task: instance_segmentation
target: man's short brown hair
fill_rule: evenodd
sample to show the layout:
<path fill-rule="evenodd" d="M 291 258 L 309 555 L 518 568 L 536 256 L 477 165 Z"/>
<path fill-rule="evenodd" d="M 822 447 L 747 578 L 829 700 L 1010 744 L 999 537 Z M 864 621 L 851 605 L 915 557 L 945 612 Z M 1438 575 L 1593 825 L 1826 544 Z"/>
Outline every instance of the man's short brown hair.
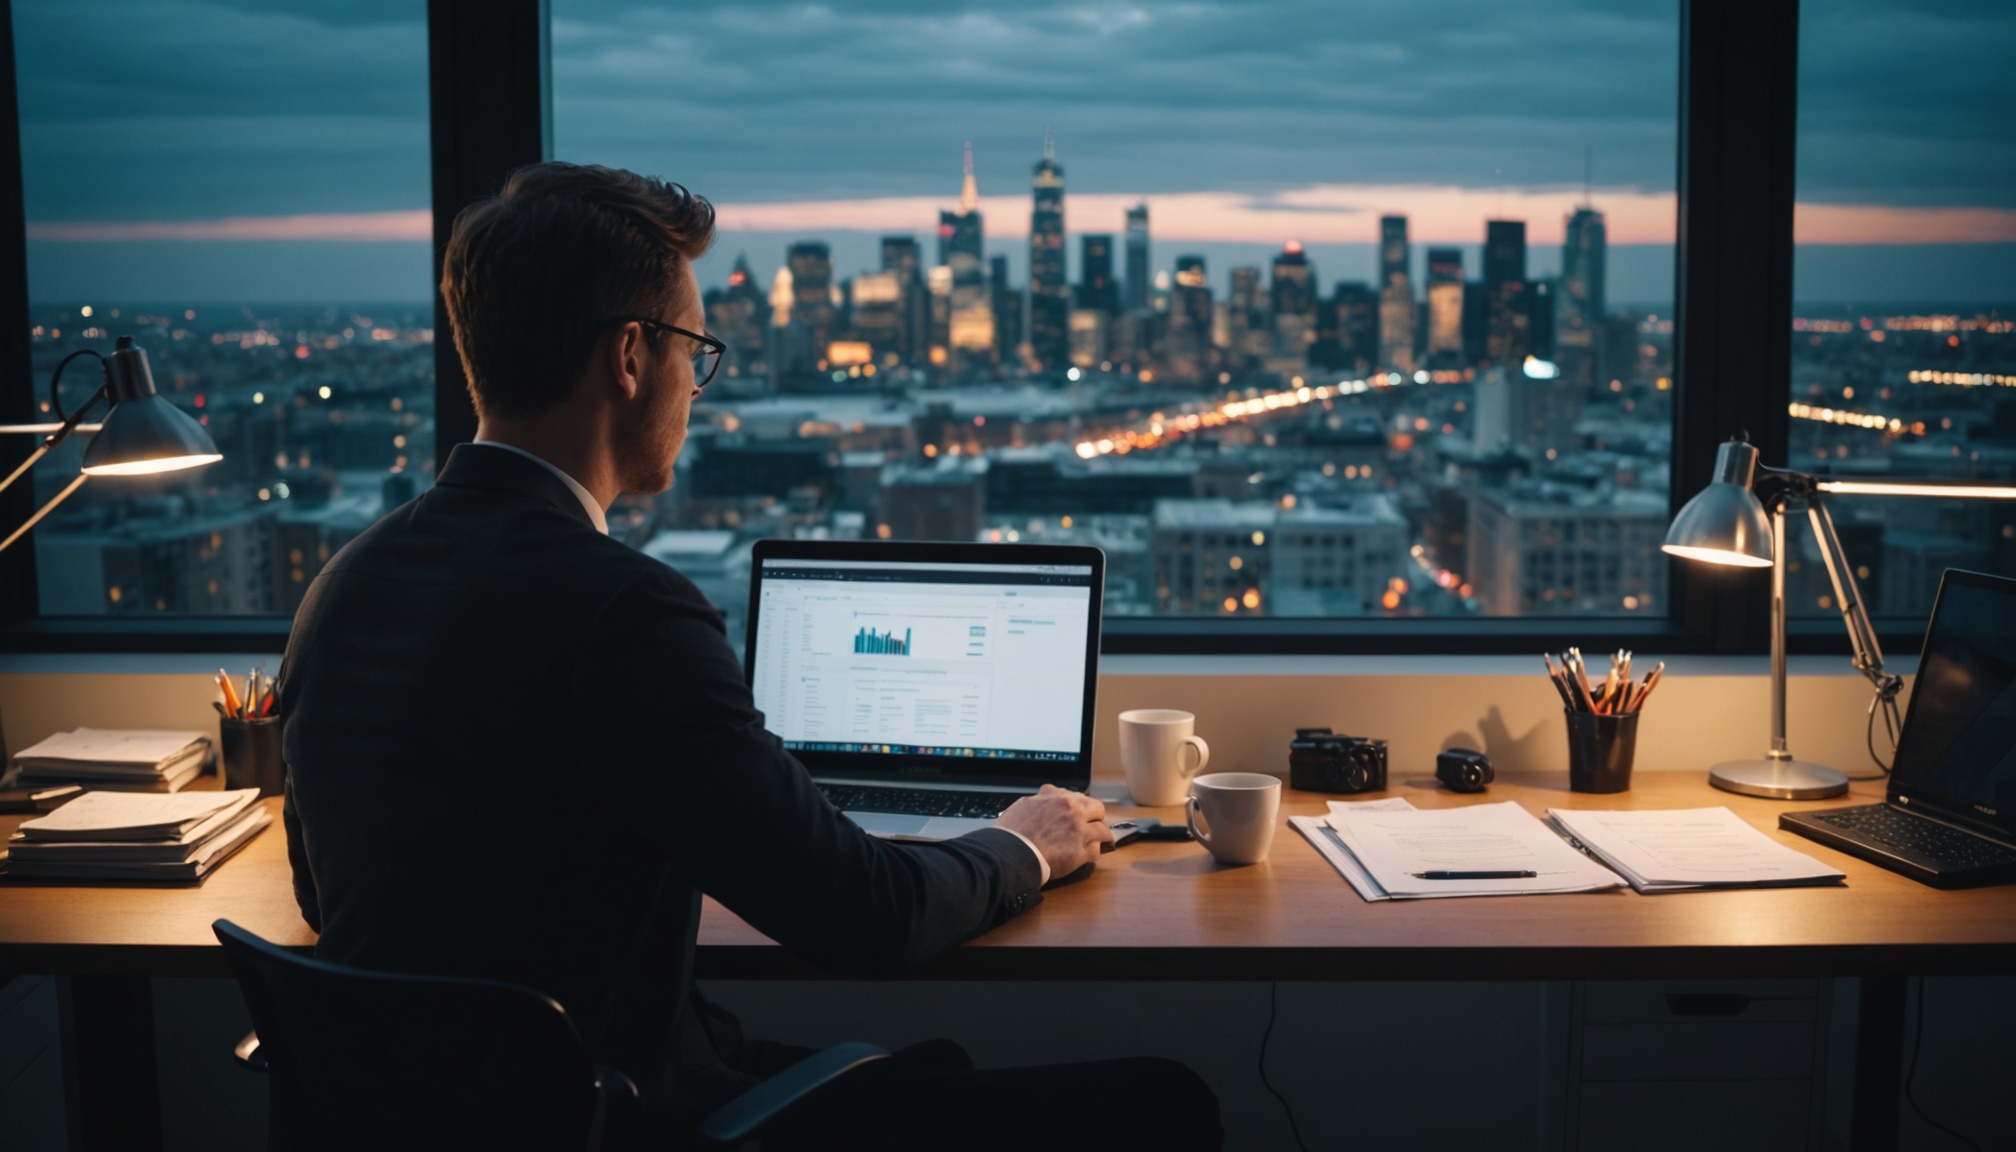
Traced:
<path fill-rule="evenodd" d="M 497 197 L 471 204 L 458 213 L 444 258 L 441 288 L 472 397 L 479 412 L 521 417 L 548 410 L 571 394 L 598 340 L 620 314 L 671 321 L 685 301 L 681 263 L 698 258 L 712 243 L 714 221 L 713 205 L 683 186 L 619 169 L 547 161 L 514 172 Z"/>

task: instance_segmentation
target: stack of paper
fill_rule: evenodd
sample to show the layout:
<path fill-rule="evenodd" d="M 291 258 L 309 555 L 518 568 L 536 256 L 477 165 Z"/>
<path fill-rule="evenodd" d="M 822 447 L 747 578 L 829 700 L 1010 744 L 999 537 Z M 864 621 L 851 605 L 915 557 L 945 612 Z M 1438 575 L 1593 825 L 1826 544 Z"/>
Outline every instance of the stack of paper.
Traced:
<path fill-rule="evenodd" d="M 1590 891 L 1621 887 L 1624 882 L 1614 873 L 1573 848 L 1514 801 L 1422 811 L 1399 798 L 1361 803 L 1332 802 L 1326 817 L 1291 817 L 1290 822 L 1336 867 L 1367 901 L 1485 895 L 1535 894 Z M 1436 873 L 1533 872 L 1504 878 L 1436 878 Z"/>
<path fill-rule="evenodd" d="M 51 784 L 77 784 L 92 790 L 176 792 L 200 773 L 208 757 L 211 739 L 200 731 L 180 731 L 82 728 L 66 733 L 58 733 L 15 755 L 22 788 Z"/>
<path fill-rule="evenodd" d="M 1549 809 L 1550 820 L 1576 843 L 1625 877 L 1638 892 L 1645 893 L 1720 887 L 1766 887 L 1833 884 L 1843 881 L 1845 874 L 1769 838 L 1724 807 L 1660 811 L 1597 811 Z"/>
<path fill-rule="evenodd" d="M 187 792 L 170 796 L 88 792 L 46 816 L 24 822 L 9 842 L 7 861 L 9 875 L 46 878 L 194 881 L 203 877 L 270 823 L 271 817 L 259 801 L 258 788 L 221 792 Z"/>

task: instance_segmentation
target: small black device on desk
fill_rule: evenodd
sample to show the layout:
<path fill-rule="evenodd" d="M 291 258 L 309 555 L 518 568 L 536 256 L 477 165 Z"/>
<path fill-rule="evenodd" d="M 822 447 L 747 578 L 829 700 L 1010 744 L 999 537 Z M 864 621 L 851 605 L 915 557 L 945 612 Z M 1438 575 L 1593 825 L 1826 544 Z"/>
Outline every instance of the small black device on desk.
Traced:
<path fill-rule="evenodd" d="M 1885 804 L 1782 813 L 1779 826 L 1940 889 L 2016 881 L 2016 580 L 1950 569 L 1944 575 L 1922 651 L 1908 709 L 1897 742 Z"/>
<path fill-rule="evenodd" d="M 1437 754 L 1436 779 L 1452 791 L 1460 793 L 1483 792 L 1495 778 L 1495 772 L 1488 758 L 1480 752 L 1454 747 Z"/>
<path fill-rule="evenodd" d="M 1112 822 L 1108 826 L 1115 838 L 1102 847 L 1102 851 L 1110 851 L 1137 839 L 1150 840 L 1188 841 L 1192 838 L 1188 828 L 1181 824 L 1165 824 L 1158 819 L 1142 817 Z"/>
<path fill-rule="evenodd" d="M 1354 793 L 1383 790 L 1387 787 L 1387 744 L 1383 739 L 1367 739 L 1332 733 L 1331 728 L 1298 728 L 1291 744 L 1290 783 L 1297 790 L 1342 793 Z"/>

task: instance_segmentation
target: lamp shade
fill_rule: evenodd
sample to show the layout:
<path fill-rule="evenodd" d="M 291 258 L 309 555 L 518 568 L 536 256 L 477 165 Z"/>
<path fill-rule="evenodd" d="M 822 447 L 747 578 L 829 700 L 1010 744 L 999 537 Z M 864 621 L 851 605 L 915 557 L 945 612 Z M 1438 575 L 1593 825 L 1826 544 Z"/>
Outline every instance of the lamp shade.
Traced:
<path fill-rule="evenodd" d="M 212 463 L 222 459 L 209 433 L 194 419 L 158 395 L 146 395 L 116 404 L 104 418 L 101 427 L 84 449 L 80 471 L 93 475 L 134 475 L 171 471 Z"/>
<path fill-rule="evenodd" d="M 1758 450 L 1743 440 L 1730 440 L 1719 447 L 1713 481 L 1682 508 L 1670 527 L 1662 549 L 1670 554 L 1715 564 L 1750 567 L 1769 567 L 1774 561 L 1771 526 L 1764 508 L 1750 488 L 1758 460 Z"/>
<path fill-rule="evenodd" d="M 100 429 L 85 448 L 80 471 L 90 475 L 136 475 L 172 471 L 213 463 L 223 458 L 202 424 L 157 395 L 145 351 L 134 345 L 131 337 L 121 336 L 106 361 L 106 393 L 111 405 Z"/>

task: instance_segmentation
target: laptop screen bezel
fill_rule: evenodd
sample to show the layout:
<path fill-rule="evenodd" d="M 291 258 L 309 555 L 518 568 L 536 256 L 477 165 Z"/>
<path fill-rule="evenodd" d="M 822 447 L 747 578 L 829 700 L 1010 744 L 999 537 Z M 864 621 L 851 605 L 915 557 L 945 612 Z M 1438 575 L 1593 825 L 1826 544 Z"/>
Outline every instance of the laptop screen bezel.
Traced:
<path fill-rule="evenodd" d="M 1070 760 L 995 759 L 903 753 L 851 753 L 793 748 L 789 751 L 815 776 L 878 782 L 903 781 L 1026 788 L 1032 791 L 1045 782 L 1080 790 L 1090 785 L 1105 567 L 1105 554 L 1096 547 L 1077 545 L 954 543 L 930 541 L 822 541 L 762 539 L 752 549 L 744 672 L 754 693 L 765 561 L 779 560 L 950 564 L 1074 565 L 1091 567 L 1078 756 Z"/>
<path fill-rule="evenodd" d="M 1932 793 L 1915 789 L 1895 772 L 1910 736 L 1918 709 L 1920 676 L 1932 651 L 1933 639 L 1940 614 L 1946 605 L 1948 589 L 1958 586 L 1975 588 L 2016 598 L 2016 580 L 1967 570 L 1949 569 L 1944 573 L 1921 647 L 1917 668 L 1914 673 L 1911 699 L 1899 732 L 1898 747 L 1892 758 L 1892 774 L 1886 789 L 1887 802 L 1910 811 L 1933 815 L 2003 843 L 2016 844 L 2016 828 Z"/>

